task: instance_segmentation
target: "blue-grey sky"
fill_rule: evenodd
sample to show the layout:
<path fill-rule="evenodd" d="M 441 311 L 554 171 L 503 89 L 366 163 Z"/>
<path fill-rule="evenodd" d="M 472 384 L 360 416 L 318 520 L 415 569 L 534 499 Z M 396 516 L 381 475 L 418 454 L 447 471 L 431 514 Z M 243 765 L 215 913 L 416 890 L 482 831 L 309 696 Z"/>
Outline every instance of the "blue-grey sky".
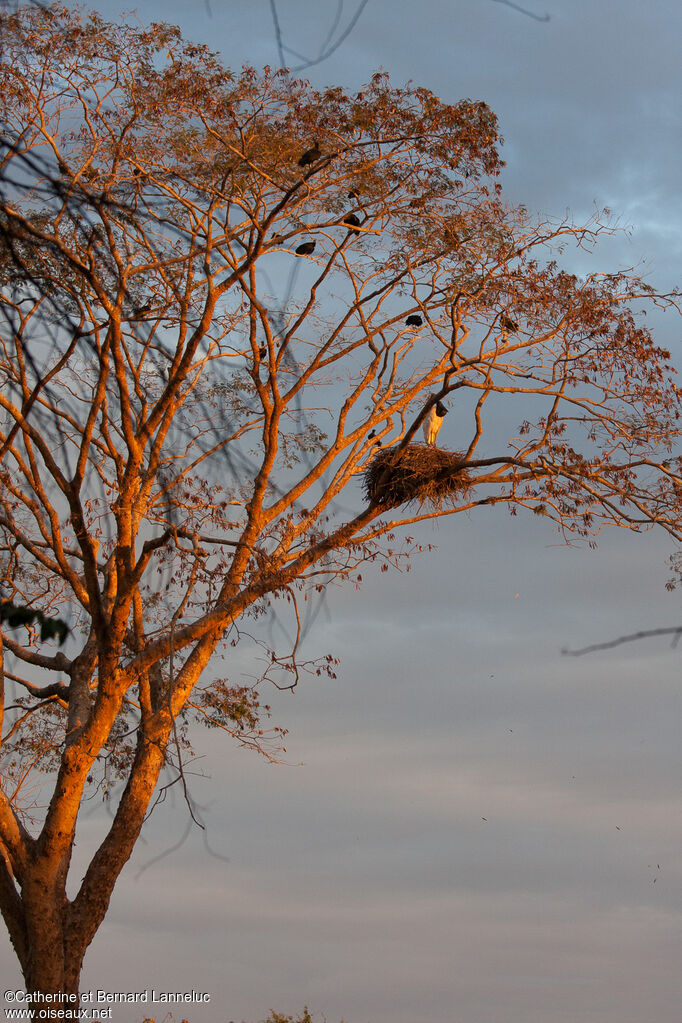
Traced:
<path fill-rule="evenodd" d="M 208 991 L 213 1002 L 174 1014 L 193 1023 L 263 1019 L 269 1010 L 323 1012 L 332 1023 L 623 1023 L 679 1023 L 682 998 L 679 957 L 682 940 L 682 655 L 662 638 L 573 659 L 560 651 L 681 620 L 678 595 L 665 592 L 671 543 L 661 534 L 603 533 L 597 550 L 565 546 L 547 521 L 484 509 L 419 528 L 438 551 L 420 556 L 409 575 L 366 573 L 363 590 L 333 590 L 308 640 L 308 651 L 341 657 L 337 680 L 310 679 L 294 694 L 268 694 L 275 722 L 289 729 L 287 765 L 273 766 L 211 733 L 200 738 L 194 795 L 203 808 L 206 836 L 193 828 L 179 848 L 153 863 L 184 836 L 188 817 L 177 793 L 157 810 L 114 894 L 109 915 L 86 958 L 83 989 Z M 495 0 L 368 0 L 353 33 L 331 57 L 305 73 L 312 81 L 357 87 L 381 66 L 397 85 L 411 79 L 450 102 L 465 96 L 486 101 L 499 116 L 507 165 L 501 180 L 510 199 L 552 214 L 588 218 L 595 205 L 609 205 L 631 231 L 604 244 L 595 258 L 601 269 L 643 263 L 662 289 L 680 284 L 682 211 L 679 186 L 682 7 L 671 0 L 526 0 L 522 6 L 545 22 Z M 140 21 L 167 20 L 221 52 L 227 65 L 279 63 L 269 0 L 143 1 L 136 8 Z M 283 42 L 304 54 L 315 54 L 336 12 L 336 0 L 278 0 Z M 80 829 L 76 856 L 85 860 L 106 821 L 106 809 L 94 808 Z M 654 321 L 681 366 L 679 317 Z M 0 971 L 6 986 L 21 986 L 10 948 L 1 946 Z M 141 1023 L 142 1011 L 117 1007 L 116 1023 Z M 456 448 L 455 424 L 446 419 L 439 441 Z M 118 0 L 103 0 L 95 6 L 111 19 L 119 16 Z M 356 8 L 346 0 L 342 25 Z"/>

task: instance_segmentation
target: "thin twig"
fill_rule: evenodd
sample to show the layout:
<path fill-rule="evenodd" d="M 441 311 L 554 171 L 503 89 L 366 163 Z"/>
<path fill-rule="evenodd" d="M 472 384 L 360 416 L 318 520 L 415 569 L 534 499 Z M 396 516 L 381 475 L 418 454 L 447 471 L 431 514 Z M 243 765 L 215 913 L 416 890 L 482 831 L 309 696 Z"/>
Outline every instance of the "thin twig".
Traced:
<path fill-rule="evenodd" d="M 543 15 L 538 15 L 524 8 L 513 2 L 513 0 L 492 0 L 492 2 L 500 3 L 511 8 L 532 19 L 541 22 L 548 22 L 552 19 L 548 12 Z"/>
<path fill-rule="evenodd" d="M 651 637 L 666 635 L 673 635 L 673 647 L 676 645 L 682 633 L 682 626 L 643 630 L 616 638 L 616 639 L 595 644 L 576 650 L 571 650 L 563 647 L 561 653 L 566 656 L 581 656 L 586 653 L 613 648 L 626 643 L 632 642 Z"/>

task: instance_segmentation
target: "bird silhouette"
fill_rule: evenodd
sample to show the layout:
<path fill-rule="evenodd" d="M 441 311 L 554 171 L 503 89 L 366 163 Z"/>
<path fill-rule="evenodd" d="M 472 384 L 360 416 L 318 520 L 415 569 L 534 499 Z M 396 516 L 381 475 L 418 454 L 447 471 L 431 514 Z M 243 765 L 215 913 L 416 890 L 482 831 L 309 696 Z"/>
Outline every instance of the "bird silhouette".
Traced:
<path fill-rule="evenodd" d="M 515 333 L 519 331 L 519 326 L 517 322 L 510 318 L 505 315 L 501 315 L 501 322 L 503 329 L 511 333 Z"/>
<path fill-rule="evenodd" d="M 447 413 L 447 409 L 440 400 L 431 409 L 426 418 L 423 424 L 423 432 L 427 445 L 435 447 L 438 433 L 442 425 L 443 418 Z"/>
<path fill-rule="evenodd" d="M 266 346 L 262 345 L 258 348 L 259 356 L 261 360 L 265 358 L 267 354 L 267 350 Z"/>
<path fill-rule="evenodd" d="M 298 246 L 295 251 L 297 255 L 310 255 L 314 250 L 316 245 L 316 241 L 308 241 L 310 242 L 305 242 Z"/>
<path fill-rule="evenodd" d="M 151 311 L 152 307 L 152 303 L 148 302 L 142 306 L 135 308 L 132 315 L 131 319 L 136 320 L 140 319 L 147 315 Z"/>
<path fill-rule="evenodd" d="M 320 149 L 319 140 L 316 140 L 313 146 L 304 152 L 298 162 L 298 166 L 304 168 L 313 164 L 319 159 L 322 154 Z"/>
<path fill-rule="evenodd" d="M 417 314 L 412 314 L 407 317 L 405 322 L 407 326 L 411 326 L 418 327 L 422 325 L 423 321 L 422 317 Z"/>
<path fill-rule="evenodd" d="M 354 229 L 360 225 L 360 221 L 357 215 L 353 213 L 350 213 L 344 217 L 342 223 L 349 226 L 353 231 L 352 233 L 355 235 L 359 235 L 360 231 Z"/>

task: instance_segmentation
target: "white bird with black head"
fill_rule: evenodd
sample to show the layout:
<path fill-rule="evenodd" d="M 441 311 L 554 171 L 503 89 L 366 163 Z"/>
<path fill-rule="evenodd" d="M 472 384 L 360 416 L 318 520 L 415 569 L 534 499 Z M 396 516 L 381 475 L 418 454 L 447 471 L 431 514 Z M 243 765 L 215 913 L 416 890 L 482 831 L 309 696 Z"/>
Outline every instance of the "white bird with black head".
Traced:
<path fill-rule="evenodd" d="M 427 445 L 436 447 L 436 439 L 442 425 L 443 420 L 448 411 L 441 401 L 439 400 L 430 410 L 423 423 L 423 432 Z"/>

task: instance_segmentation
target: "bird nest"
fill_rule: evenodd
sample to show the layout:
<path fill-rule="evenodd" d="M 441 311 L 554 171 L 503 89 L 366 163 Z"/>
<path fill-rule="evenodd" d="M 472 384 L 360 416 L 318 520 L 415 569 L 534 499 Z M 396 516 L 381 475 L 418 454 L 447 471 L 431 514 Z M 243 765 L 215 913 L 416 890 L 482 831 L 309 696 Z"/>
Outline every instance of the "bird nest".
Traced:
<path fill-rule="evenodd" d="M 364 473 L 363 484 L 366 499 L 373 504 L 394 507 L 403 504 L 430 505 L 437 509 L 449 502 L 453 502 L 467 492 L 472 485 L 472 479 L 465 466 L 463 453 L 443 450 L 433 446 L 419 445 L 409 445 L 401 450 L 394 448 L 383 449 L 378 452 Z"/>

